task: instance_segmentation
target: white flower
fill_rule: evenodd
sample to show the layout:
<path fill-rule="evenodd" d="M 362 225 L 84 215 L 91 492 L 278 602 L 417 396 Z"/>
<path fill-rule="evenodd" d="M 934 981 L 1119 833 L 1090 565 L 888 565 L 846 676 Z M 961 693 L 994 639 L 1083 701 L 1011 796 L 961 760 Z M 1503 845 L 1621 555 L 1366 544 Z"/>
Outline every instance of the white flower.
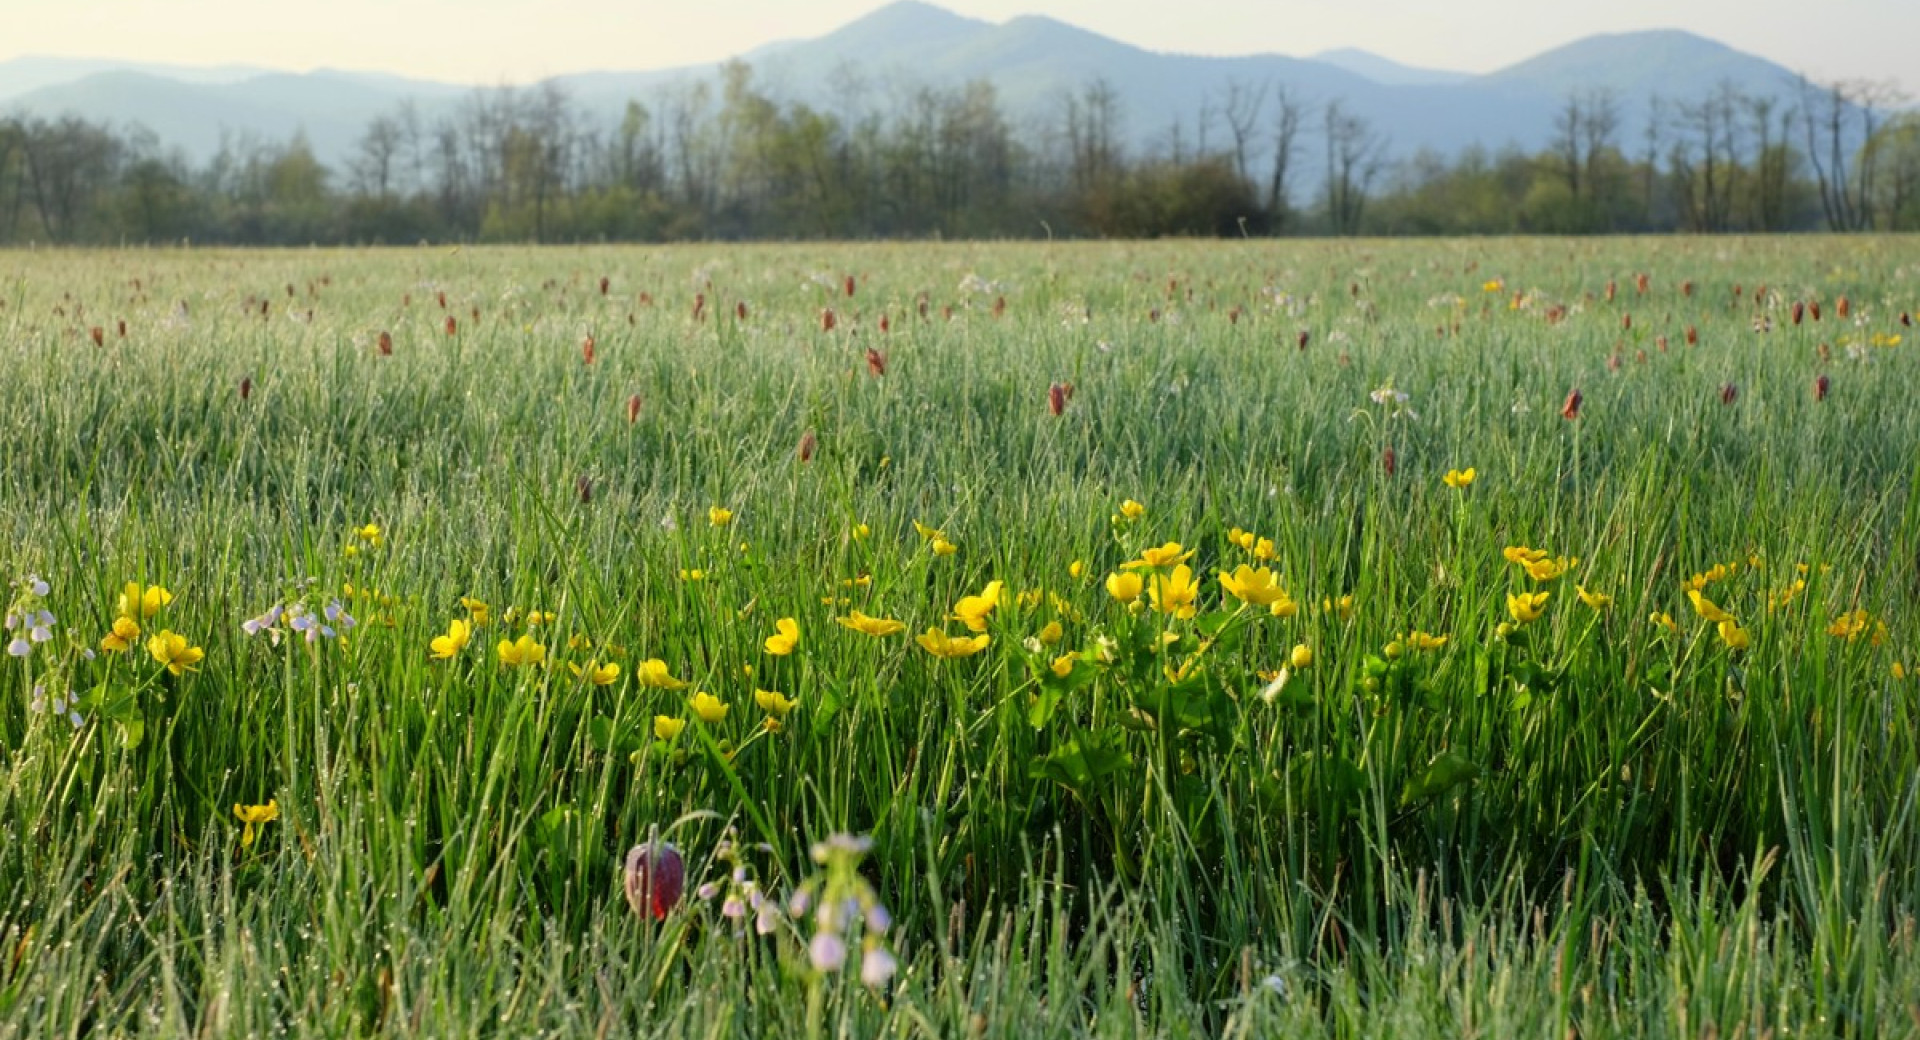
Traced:
<path fill-rule="evenodd" d="M 809 944 L 809 959 L 815 970 L 825 973 L 839 971 L 844 965 L 847 952 L 845 942 L 837 935 L 827 932 L 823 932 L 815 935 Z"/>
<path fill-rule="evenodd" d="M 867 986 L 877 988 L 883 986 L 890 980 L 897 970 L 897 963 L 894 957 L 883 947 L 877 945 L 866 949 L 861 962 L 861 980 Z"/>

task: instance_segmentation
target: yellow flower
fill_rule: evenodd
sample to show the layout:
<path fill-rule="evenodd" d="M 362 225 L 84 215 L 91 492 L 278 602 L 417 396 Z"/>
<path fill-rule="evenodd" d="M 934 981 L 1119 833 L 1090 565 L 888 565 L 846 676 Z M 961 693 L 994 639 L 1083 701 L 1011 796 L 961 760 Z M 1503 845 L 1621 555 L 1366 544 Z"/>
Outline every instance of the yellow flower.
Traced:
<path fill-rule="evenodd" d="M 914 638 L 929 653 L 939 658 L 951 659 L 969 656 L 981 652 L 989 645 L 991 637 L 984 634 L 978 636 L 954 638 L 947 635 L 939 629 L 930 627 L 926 632 Z"/>
<path fill-rule="evenodd" d="M 1354 611 L 1354 599 L 1352 594 L 1346 594 L 1337 599 L 1323 598 L 1323 612 L 1336 613 L 1340 620 L 1347 621 L 1352 619 Z"/>
<path fill-rule="evenodd" d="M 1499 279 L 1495 279 L 1484 282 L 1482 288 L 1485 293 L 1494 293 L 1502 291 L 1504 287 L 1503 281 Z"/>
<path fill-rule="evenodd" d="M 1064 632 L 1063 626 L 1056 620 L 1046 624 L 1038 634 L 1038 638 L 1041 644 L 1047 646 L 1054 646 L 1063 638 Z"/>
<path fill-rule="evenodd" d="M 1458 489 L 1464 489 L 1473 483 L 1477 475 L 1476 469 L 1470 467 L 1464 470 L 1451 469 L 1443 475 L 1443 483 L 1450 487 Z"/>
<path fill-rule="evenodd" d="M 1038 606 L 1045 597 L 1044 590 L 1035 588 L 1022 591 L 1016 595 L 1016 604 L 1020 610 L 1030 610 Z"/>
<path fill-rule="evenodd" d="M 585 679 L 595 685 L 602 686 L 610 685 L 617 681 L 621 669 L 617 662 L 610 662 L 603 664 L 596 662 L 590 662 L 585 667 L 575 664 L 569 664 L 569 669 L 575 677 Z"/>
<path fill-rule="evenodd" d="M 1137 520 L 1145 514 L 1146 508 L 1143 504 L 1135 500 L 1129 499 L 1124 501 L 1119 508 L 1122 516 L 1129 520 Z"/>
<path fill-rule="evenodd" d="M 1718 623 L 1718 632 L 1720 637 L 1730 650 L 1737 651 L 1747 650 L 1750 646 L 1750 639 L 1747 631 L 1739 627 L 1733 619 L 1729 618 Z"/>
<path fill-rule="evenodd" d="M 943 536 L 936 535 L 930 542 L 933 553 L 938 556 L 951 556 L 957 551 L 957 546 Z"/>
<path fill-rule="evenodd" d="M 1840 615 L 1825 629 L 1830 636 L 1851 641 L 1867 630 L 1871 617 L 1865 609 L 1858 609 Z"/>
<path fill-rule="evenodd" d="M 1285 619 L 1291 618 L 1297 614 L 1299 608 L 1298 603 L 1289 596 L 1283 593 L 1278 599 L 1274 600 L 1268 609 L 1273 617 Z"/>
<path fill-rule="evenodd" d="M 916 519 L 911 522 L 917 534 L 925 541 L 931 541 L 942 538 L 943 534 L 939 529 L 928 526 Z"/>
<path fill-rule="evenodd" d="M 1523 565 L 1539 562 L 1546 559 L 1550 554 L 1544 549 L 1533 549 L 1523 546 L 1509 546 L 1502 550 L 1504 558 L 1517 565 Z"/>
<path fill-rule="evenodd" d="M 1262 537 L 1257 540 L 1252 550 L 1254 558 L 1260 561 L 1268 561 L 1274 559 L 1276 554 L 1274 544 L 1271 538 Z"/>
<path fill-rule="evenodd" d="M 1145 548 L 1138 559 L 1121 565 L 1129 569 L 1158 568 L 1183 563 L 1194 555 L 1194 551 L 1186 550 L 1177 542 L 1170 542 L 1158 547 Z"/>
<path fill-rule="evenodd" d="M 1669 613 L 1656 611 L 1649 615 L 1649 623 L 1673 633 L 1678 633 L 1678 626 Z"/>
<path fill-rule="evenodd" d="M 1295 670 L 1302 670 L 1311 666 L 1314 660 L 1314 655 L 1311 647 L 1303 643 L 1294 646 L 1289 655 L 1289 664 Z"/>
<path fill-rule="evenodd" d="M 689 699 L 689 707 L 703 722 L 711 725 L 723 722 L 728 712 L 730 706 L 707 691 L 698 691 Z"/>
<path fill-rule="evenodd" d="M 1522 563 L 1522 567 L 1534 581 L 1548 581 L 1559 577 L 1580 562 L 1578 558 L 1560 557 L 1556 559 L 1543 558 Z"/>
<path fill-rule="evenodd" d="M 363 526 L 354 529 L 352 533 L 359 539 L 376 548 L 382 546 L 384 537 L 382 529 L 376 524 L 369 523 Z"/>
<path fill-rule="evenodd" d="M 1198 587 L 1190 567 L 1182 564 L 1174 568 L 1170 575 L 1155 574 L 1148 594 L 1155 610 L 1184 619 L 1193 617 L 1196 613 Z"/>
<path fill-rule="evenodd" d="M 687 724 L 686 720 L 676 718 L 666 715 L 656 715 L 653 721 L 653 732 L 657 739 L 663 741 L 671 741 L 678 737 Z"/>
<path fill-rule="evenodd" d="M 1139 574 L 1130 572 L 1116 572 L 1109 574 L 1106 580 L 1107 591 L 1116 600 L 1122 603 L 1132 603 L 1140 596 L 1145 583 Z"/>
<path fill-rule="evenodd" d="M 1441 649 L 1447 642 L 1449 637 L 1444 635 L 1436 636 L 1420 630 L 1414 630 L 1405 637 L 1405 641 L 1412 649 L 1424 651 Z"/>
<path fill-rule="evenodd" d="M 1733 616 L 1708 599 L 1696 588 L 1687 589 L 1687 595 L 1694 609 L 1704 620 L 1714 623 L 1729 623 L 1734 621 Z"/>
<path fill-rule="evenodd" d="M 173 600 L 173 594 L 162 586 L 152 586 L 144 589 L 136 582 L 128 582 L 116 601 L 116 616 L 131 618 L 135 620 L 144 620 L 152 617 Z"/>
<path fill-rule="evenodd" d="M 254 843 L 256 835 L 255 825 L 262 826 L 278 818 L 277 799 L 271 799 L 267 804 L 250 806 L 237 803 L 233 806 L 233 813 L 243 822 L 244 826 L 241 844 L 243 849 L 248 848 Z"/>
<path fill-rule="evenodd" d="M 847 616 L 835 618 L 837 622 L 844 627 L 875 637 L 885 637 L 904 631 L 906 627 L 904 623 L 896 620 L 878 618 L 869 616 L 857 610 L 850 610 Z"/>
<path fill-rule="evenodd" d="M 1523 625 L 1541 618 L 1550 595 L 1547 591 L 1532 593 L 1508 594 L 1507 599 L 1508 610 L 1516 623 Z"/>
<path fill-rule="evenodd" d="M 1276 582 L 1270 569 L 1266 568 L 1256 569 L 1242 563 L 1231 574 L 1223 572 L 1219 576 L 1220 583 L 1227 592 L 1244 603 L 1254 606 L 1269 606 L 1287 598 L 1287 591 Z"/>
<path fill-rule="evenodd" d="M 1904 680 L 1907 676 L 1907 670 L 1902 662 L 1896 661 L 1892 663 L 1890 670 L 1892 678 L 1896 680 Z"/>
<path fill-rule="evenodd" d="M 1084 575 L 1086 569 L 1086 565 L 1083 561 L 1076 559 L 1070 563 L 1068 570 L 1071 578 L 1078 579 Z"/>
<path fill-rule="evenodd" d="M 1049 665 L 1049 669 L 1054 676 L 1064 679 L 1070 676 L 1077 660 L 1076 655 L 1070 654 L 1064 654 L 1055 658 Z"/>
<path fill-rule="evenodd" d="M 468 611 L 474 626 L 483 626 L 488 622 L 490 609 L 488 604 L 479 600 L 462 596 L 460 600 L 461 606 Z"/>
<path fill-rule="evenodd" d="M 169 630 L 163 630 L 148 641 L 147 648 L 152 657 L 164 666 L 169 673 L 179 676 L 192 669 L 204 658 L 203 648 L 190 646 L 186 638 Z"/>
<path fill-rule="evenodd" d="M 684 688 L 689 684 L 670 675 L 668 667 L 663 660 L 655 658 L 643 661 L 638 667 L 636 675 L 641 686 L 658 689 L 677 690 Z"/>
<path fill-rule="evenodd" d="M 1612 597 L 1606 594 L 1587 590 L 1584 586 L 1576 584 L 1576 592 L 1580 600 L 1589 607 L 1595 610 L 1604 610 L 1612 604 Z"/>
<path fill-rule="evenodd" d="M 957 602 L 949 619 L 961 621 L 972 631 L 977 633 L 986 631 L 988 617 L 997 604 L 1004 584 L 996 579 L 988 583 L 979 595 L 964 597 Z"/>
<path fill-rule="evenodd" d="M 708 511 L 708 519 L 711 527 L 724 527 L 731 523 L 734 517 L 733 511 L 718 505 L 713 505 Z"/>
<path fill-rule="evenodd" d="M 430 642 L 431 656 L 435 659 L 445 660 L 455 657 L 467 646 L 470 638 L 470 627 L 466 621 L 455 619 L 450 621 L 447 633 L 442 636 L 435 636 Z"/>
<path fill-rule="evenodd" d="M 865 523 L 856 523 L 852 529 L 852 537 L 857 541 L 865 541 L 871 534 L 871 528 Z"/>
<path fill-rule="evenodd" d="M 517 640 L 501 640 L 496 647 L 496 652 L 501 664 L 507 667 L 519 667 L 525 665 L 538 665 L 545 660 L 545 646 L 534 641 L 532 634 L 524 634 Z"/>
<path fill-rule="evenodd" d="M 783 718 L 797 706 L 797 702 L 776 691 L 755 689 L 754 694 L 755 703 L 766 713 L 776 718 Z"/>
<path fill-rule="evenodd" d="M 115 619 L 111 629 L 100 641 L 100 650 L 118 653 L 127 651 L 139 637 L 141 633 L 140 625 L 130 617 L 122 616 Z"/>
<path fill-rule="evenodd" d="M 801 637 L 800 629 L 796 619 L 784 616 L 776 621 L 776 633 L 766 638 L 763 645 L 767 653 L 776 656 L 786 656 L 792 654 L 797 647 Z"/>
<path fill-rule="evenodd" d="M 1228 532 L 1228 540 L 1233 544 L 1249 552 L 1255 547 L 1257 537 L 1254 532 L 1235 527 Z"/>
<path fill-rule="evenodd" d="M 691 569 L 681 569 L 679 572 L 679 577 L 682 581 L 689 582 L 695 582 L 703 580 L 706 576 L 704 571 L 697 568 Z"/>

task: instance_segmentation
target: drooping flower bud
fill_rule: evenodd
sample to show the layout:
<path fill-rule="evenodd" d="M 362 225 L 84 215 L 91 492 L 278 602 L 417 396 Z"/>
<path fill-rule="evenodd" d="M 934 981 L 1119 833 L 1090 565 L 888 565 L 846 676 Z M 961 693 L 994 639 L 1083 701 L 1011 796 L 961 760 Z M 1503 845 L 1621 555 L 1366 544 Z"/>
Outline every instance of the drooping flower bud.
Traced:
<path fill-rule="evenodd" d="M 625 895 L 634 912 L 642 917 L 657 920 L 665 918 L 681 898 L 684 882 L 684 865 L 680 855 L 672 844 L 657 839 L 632 847 L 625 861 L 624 884 Z"/>

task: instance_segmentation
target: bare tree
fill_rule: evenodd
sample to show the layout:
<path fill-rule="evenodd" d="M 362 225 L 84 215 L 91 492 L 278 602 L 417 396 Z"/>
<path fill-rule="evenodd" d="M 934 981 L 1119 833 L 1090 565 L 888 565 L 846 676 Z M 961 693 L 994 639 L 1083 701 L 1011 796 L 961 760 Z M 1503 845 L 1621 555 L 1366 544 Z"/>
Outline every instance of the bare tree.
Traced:
<path fill-rule="evenodd" d="M 1327 103 L 1323 113 L 1327 164 L 1326 195 L 1329 220 L 1336 234 L 1353 235 L 1358 233 L 1371 184 L 1380 171 L 1384 144 L 1364 119 L 1345 110 L 1340 99 Z"/>
<path fill-rule="evenodd" d="M 1284 229 L 1290 210 L 1289 191 L 1295 149 L 1305 112 L 1305 105 L 1283 84 L 1275 90 L 1276 113 L 1273 134 L 1272 162 L 1267 189 L 1266 207 L 1272 230 L 1277 233 Z"/>
<path fill-rule="evenodd" d="M 1268 90 L 1266 83 L 1256 88 L 1234 77 L 1228 81 L 1223 113 L 1227 128 L 1232 140 L 1232 152 L 1235 172 L 1242 181 L 1252 184 L 1249 168 L 1251 154 L 1257 146 L 1256 129 Z"/>

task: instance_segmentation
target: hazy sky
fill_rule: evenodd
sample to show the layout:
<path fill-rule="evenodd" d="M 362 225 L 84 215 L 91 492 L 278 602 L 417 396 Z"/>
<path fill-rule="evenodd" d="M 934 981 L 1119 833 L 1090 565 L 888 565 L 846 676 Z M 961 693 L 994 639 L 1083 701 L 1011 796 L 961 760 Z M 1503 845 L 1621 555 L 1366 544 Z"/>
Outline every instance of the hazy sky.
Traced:
<path fill-rule="evenodd" d="M 324 0 L 0 0 L 0 60 L 30 53 L 203 64 L 243 63 L 298 70 L 326 66 L 470 83 L 526 82 L 551 74 L 596 69 L 646 69 L 718 60 L 777 39 L 817 36 L 882 5 L 879 0 Z M 1208 54 L 1280 53 L 1301 56 L 1336 47 L 1357 46 L 1409 64 L 1469 71 L 1488 71 L 1590 33 L 1660 27 L 1686 28 L 1820 77 L 1899 79 L 1912 89 L 1920 86 L 1912 61 L 1920 42 L 1920 0 L 1184 0 L 944 0 L 947 9 L 997 22 L 1022 13 L 1043 13 L 1149 49 Z"/>

